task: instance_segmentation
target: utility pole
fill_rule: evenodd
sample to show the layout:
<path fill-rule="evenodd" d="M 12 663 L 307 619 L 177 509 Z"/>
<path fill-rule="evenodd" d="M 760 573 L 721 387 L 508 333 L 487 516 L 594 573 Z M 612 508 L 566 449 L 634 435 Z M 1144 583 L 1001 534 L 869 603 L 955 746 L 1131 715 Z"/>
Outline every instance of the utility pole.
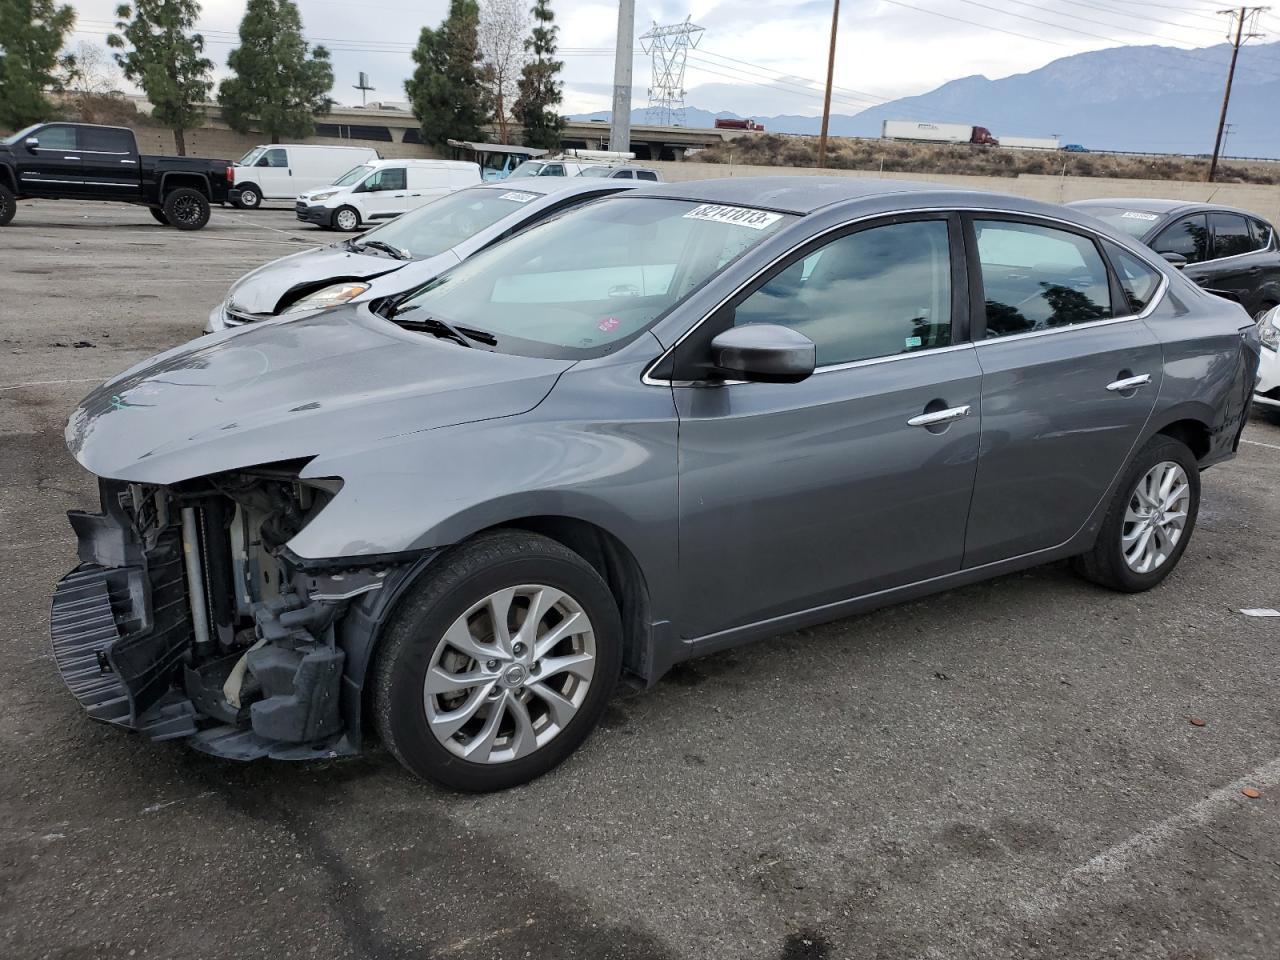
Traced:
<path fill-rule="evenodd" d="M 614 79 L 610 134 L 610 150 L 625 152 L 630 151 L 631 117 L 635 7 L 635 0 L 619 0 L 617 36 L 616 41 Z"/>
<path fill-rule="evenodd" d="M 1212 158 L 1207 178 L 1208 182 L 1213 182 L 1215 178 L 1223 142 L 1232 86 L 1240 47 L 1245 40 L 1262 37 L 1263 34 L 1253 31 L 1252 26 L 1259 14 L 1271 8 L 1262 6 L 1242 6 L 1237 9 L 1225 9 L 1217 12 L 1232 19 L 1228 29 L 1228 38 L 1231 39 L 1230 32 L 1231 23 L 1235 28 L 1235 34 L 1232 43 L 1232 53 Z M 1245 34 L 1246 21 L 1250 26 L 1250 32 Z"/>
<path fill-rule="evenodd" d="M 827 144 L 833 81 L 835 55 L 839 14 L 839 0 L 833 0 L 833 8 L 829 55 L 822 120 L 817 155 L 817 167 L 822 168 L 826 163 Z"/>

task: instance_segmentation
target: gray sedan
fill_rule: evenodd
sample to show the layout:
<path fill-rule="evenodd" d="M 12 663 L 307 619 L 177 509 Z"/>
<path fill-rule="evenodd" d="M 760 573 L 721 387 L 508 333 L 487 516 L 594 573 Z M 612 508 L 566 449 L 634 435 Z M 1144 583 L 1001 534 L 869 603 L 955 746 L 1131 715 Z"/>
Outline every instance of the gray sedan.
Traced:
<path fill-rule="evenodd" d="M 57 586 L 51 619 L 55 662 L 93 718 L 229 758 L 350 755 L 374 732 L 412 772 L 453 788 L 486 791 L 527 781 L 562 762 L 596 725 L 620 676 L 651 685 L 679 660 L 1067 557 L 1087 579 L 1122 592 L 1155 588 L 1188 550 L 1200 501 L 1200 472 L 1235 455 L 1258 363 L 1258 331 L 1237 305 L 1208 294 L 1137 242 L 1071 210 L 1010 197 L 864 179 L 731 179 L 646 188 L 575 209 L 475 255 L 406 299 L 349 306 L 212 335 L 144 362 L 94 391 L 68 421 L 66 440 L 78 462 L 101 478 L 101 512 L 71 514 L 82 563 Z"/>
<path fill-rule="evenodd" d="M 406 292 L 424 284 L 481 249 L 564 210 L 628 189 L 633 182 L 555 178 L 535 180 L 515 186 L 493 183 L 460 190 L 349 240 L 295 254 L 265 264 L 236 281 L 223 301 L 212 310 L 205 327 L 207 333 L 277 316 L 322 310 Z"/>

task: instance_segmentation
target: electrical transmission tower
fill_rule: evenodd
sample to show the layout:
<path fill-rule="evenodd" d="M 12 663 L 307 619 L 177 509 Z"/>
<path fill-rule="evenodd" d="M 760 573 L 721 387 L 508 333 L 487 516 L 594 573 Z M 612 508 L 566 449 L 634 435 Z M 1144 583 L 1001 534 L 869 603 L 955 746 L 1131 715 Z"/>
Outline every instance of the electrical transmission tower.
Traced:
<path fill-rule="evenodd" d="M 1233 80 L 1240 48 L 1243 42 L 1249 39 L 1260 38 L 1265 35 L 1254 29 L 1259 15 L 1271 8 L 1264 6 L 1242 6 L 1237 9 L 1225 9 L 1217 12 L 1230 18 L 1227 38 L 1232 40 L 1232 52 L 1215 143 L 1207 180 L 1212 183 L 1216 175 L 1220 155 L 1222 150 Z M 1230 27 L 1234 27 L 1234 39 L 1231 35 Z"/>
<path fill-rule="evenodd" d="M 688 53 L 700 41 L 704 28 L 691 23 L 689 16 L 682 23 L 664 26 L 654 23 L 650 30 L 640 37 L 644 51 L 652 57 L 652 74 L 646 118 L 648 123 L 663 126 L 683 126 L 685 108 L 683 87 Z"/>

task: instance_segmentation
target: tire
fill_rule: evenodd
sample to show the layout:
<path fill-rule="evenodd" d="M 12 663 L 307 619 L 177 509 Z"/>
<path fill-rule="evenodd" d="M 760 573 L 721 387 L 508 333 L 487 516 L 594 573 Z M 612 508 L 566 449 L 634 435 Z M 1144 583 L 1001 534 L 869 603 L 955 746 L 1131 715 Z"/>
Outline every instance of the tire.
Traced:
<path fill-rule="evenodd" d="M 6 186 L 0 182 L 0 226 L 4 226 L 11 222 L 16 214 L 17 205 L 16 198 L 12 191 Z"/>
<path fill-rule="evenodd" d="M 500 790 L 524 783 L 552 770 L 582 743 L 603 714 L 620 672 L 622 649 L 621 622 L 616 602 L 601 576 L 577 554 L 549 538 L 523 531 L 507 530 L 483 534 L 442 555 L 404 598 L 386 631 L 372 673 L 372 714 L 382 742 L 411 773 L 448 788 L 473 792 Z M 571 613 L 570 622 L 588 629 L 568 633 L 548 651 L 526 648 L 520 657 L 520 630 L 543 587 L 564 593 L 538 617 L 539 638 L 546 639 Z M 507 647 L 496 640 L 490 615 L 496 595 L 511 632 Z M 432 715 L 440 725 L 451 712 L 470 719 L 437 735 L 430 724 Z M 556 709 L 547 689 L 561 696 Z M 426 688 L 430 678 L 437 689 Z"/>
<path fill-rule="evenodd" d="M 344 205 L 335 210 L 331 219 L 332 226 L 336 229 L 346 232 L 354 232 L 360 230 L 360 215 L 356 209 L 348 205 Z"/>
<path fill-rule="evenodd" d="M 1077 573 L 1094 583 L 1122 592 L 1141 592 L 1155 587 L 1175 568 L 1193 535 L 1200 501 L 1200 483 L 1199 466 L 1193 453 L 1183 442 L 1165 435 L 1155 435 L 1131 460 L 1109 507 L 1093 549 L 1073 560 Z M 1171 548 L 1169 532 L 1176 528 L 1176 522 L 1151 524 L 1145 535 L 1153 553 L 1140 555 L 1144 521 L 1133 521 L 1134 516 L 1145 516 L 1149 511 L 1144 492 L 1149 476 L 1155 479 L 1154 492 L 1159 493 L 1159 480 L 1173 474 L 1173 490 L 1185 483 L 1185 494 L 1166 512 L 1156 515 L 1176 518 L 1180 512 L 1184 517 Z M 1138 564 L 1126 559 L 1125 536 L 1138 538 L 1131 541 L 1130 556 L 1137 556 Z M 1145 566 L 1156 554 L 1163 555 L 1151 566 Z"/>
<path fill-rule="evenodd" d="M 149 207 L 148 209 L 151 215 L 160 225 L 170 226 L 170 221 L 161 209 L 154 207 Z"/>
<path fill-rule="evenodd" d="M 236 204 L 240 209 L 256 209 L 260 207 L 262 201 L 259 188 L 252 184 L 240 187 L 240 192 Z"/>
<path fill-rule="evenodd" d="M 211 209 L 208 199 L 197 189 L 182 187 L 172 191 L 164 197 L 162 208 L 164 216 L 176 229 L 184 231 L 198 230 L 204 227 L 210 219 Z"/>

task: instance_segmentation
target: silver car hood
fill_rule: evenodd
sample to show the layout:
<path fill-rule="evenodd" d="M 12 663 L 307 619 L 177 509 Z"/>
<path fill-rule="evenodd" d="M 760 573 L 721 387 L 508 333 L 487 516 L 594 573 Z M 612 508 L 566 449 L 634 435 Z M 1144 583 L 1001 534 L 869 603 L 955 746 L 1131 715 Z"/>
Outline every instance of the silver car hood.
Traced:
<path fill-rule="evenodd" d="M 424 267 L 428 264 L 433 276 L 458 262 L 458 258 L 449 252 L 419 261 L 397 261 L 385 255 L 353 253 L 339 244 L 297 253 L 269 263 L 247 274 L 235 283 L 230 291 L 229 300 L 235 311 L 251 314 L 274 314 L 287 294 L 299 288 L 316 289 L 330 281 L 367 280 L 397 271 L 406 266 Z"/>
<path fill-rule="evenodd" d="M 213 473 L 278 461 L 367 450 L 386 439 L 435 428 L 515 415 L 536 408 L 572 361 L 520 357 L 466 347 L 425 334 L 408 332 L 359 306 L 289 319 L 268 321 L 199 339 L 147 360 L 94 390 L 71 415 L 64 434 L 70 451 L 85 468 L 100 476 L 165 485 Z"/>

